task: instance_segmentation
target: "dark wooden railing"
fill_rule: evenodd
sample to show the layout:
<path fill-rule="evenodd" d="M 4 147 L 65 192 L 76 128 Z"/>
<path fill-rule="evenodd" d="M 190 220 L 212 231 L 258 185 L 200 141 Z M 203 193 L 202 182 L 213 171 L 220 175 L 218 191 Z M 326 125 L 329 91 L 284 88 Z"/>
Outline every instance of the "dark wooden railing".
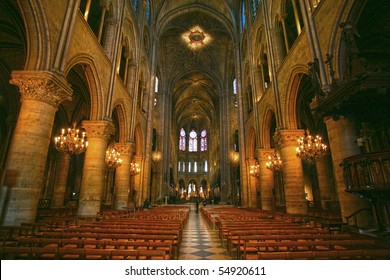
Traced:
<path fill-rule="evenodd" d="M 385 152 L 369 153 L 354 156 L 344 159 L 340 165 L 343 167 L 343 173 L 347 192 L 358 196 L 369 201 L 371 205 L 374 218 L 380 230 L 384 229 L 390 225 L 390 151 Z"/>
<path fill-rule="evenodd" d="M 344 179 L 346 186 L 346 190 L 352 192 L 381 194 L 386 196 L 390 195 L 390 151 L 386 151 L 388 152 L 372 153 L 357 155 L 344 159 L 340 165 L 343 167 Z"/>

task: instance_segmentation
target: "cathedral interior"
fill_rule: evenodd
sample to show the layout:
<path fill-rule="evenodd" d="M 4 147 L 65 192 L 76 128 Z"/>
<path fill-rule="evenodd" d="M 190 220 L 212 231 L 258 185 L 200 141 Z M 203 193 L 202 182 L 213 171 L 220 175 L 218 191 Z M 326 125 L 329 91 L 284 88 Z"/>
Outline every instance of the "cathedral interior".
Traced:
<path fill-rule="evenodd" d="M 206 258 L 235 259 L 390 258 L 390 2 L 386 0 L 174 0 L 15 0 L 2 0 L 0 6 L 0 228 L 2 238 L 1 259 L 66 258 L 70 253 L 61 250 L 75 247 L 57 244 L 55 251 L 40 253 L 46 246 L 31 238 L 54 238 L 54 232 L 84 233 L 86 228 L 103 229 L 103 223 L 112 222 L 111 227 L 131 232 L 140 226 L 130 222 L 136 220 L 156 231 L 159 225 L 167 230 L 181 228 L 164 259 Z M 272 245 L 276 252 L 246 250 L 246 240 L 234 230 L 243 229 L 263 236 L 267 230 L 277 231 L 282 225 L 296 234 L 304 228 L 334 236 L 348 235 L 348 246 L 341 242 L 327 251 L 311 249 L 299 250 L 297 245 Z M 200 251 L 198 255 L 189 255 L 185 241 L 210 238 L 210 252 Z M 134 246 L 121 256 L 119 250 L 105 248 L 91 255 L 101 258 L 133 258 L 129 251 L 142 253 Z M 79 253 L 73 252 L 76 259 L 85 259 L 87 245 L 74 244 Z M 157 254 L 143 258 L 158 258 Z"/>

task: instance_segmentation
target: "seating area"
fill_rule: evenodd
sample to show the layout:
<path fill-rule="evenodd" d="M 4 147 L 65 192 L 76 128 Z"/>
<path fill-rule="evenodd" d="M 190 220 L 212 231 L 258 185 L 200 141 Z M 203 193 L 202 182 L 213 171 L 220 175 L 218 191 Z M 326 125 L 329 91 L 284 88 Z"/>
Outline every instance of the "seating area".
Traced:
<path fill-rule="evenodd" d="M 372 237 L 364 236 L 350 232 L 345 232 L 334 230 L 306 218 L 290 215 L 280 212 L 229 207 L 206 207 L 201 209 L 201 213 L 208 221 L 210 227 L 218 230 L 221 243 L 227 250 L 232 259 L 246 260 L 275 259 L 287 260 L 292 259 L 331 259 L 335 260 L 342 259 L 390 259 L 390 248 L 389 243 Z"/>
<path fill-rule="evenodd" d="M 57 212 L 53 212 L 53 217 L 47 214 L 43 217 L 39 216 L 35 224 L 7 227 L 1 227 L 2 244 L 0 252 L 1 259 L 32 259 L 36 260 L 47 259 L 76 259 L 85 260 L 89 259 L 116 260 L 169 260 L 178 258 L 183 229 L 185 223 L 188 217 L 189 207 L 185 206 L 166 206 L 138 212 L 123 210 L 114 211 L 110 210 L 101 212 L 94 218 L 79 218 L 72 214 L 61 215 Z"/>
<path fill-rule="evenodd" d="M 146 211 L 106 210 L 99 213 L 96 217 L 80 218 L 73 214 L 62 215 L 55 211 L 51 217 L 48 213 L 38 218 L 36 223 L 17 226 L 6 226 L 0 227 L 1 238 L 0 259 L 46 260 L 50 259 L 65 260 L 175 260 L 180 259 L 181 245 L 184 237 L 185 242 L 182 259 L 189 259 L 192 251 L 194 258 L 212 259 L 211 253 L 217 258 L 243 260 L 296 260 L 307 259 L 324 260 L 362 259 L 369 260 L 390 259 L 390 241 L 341 230 L 332 230 L 306 218 L 287 214 L 282 212 L 240 208 L 229 206 L 210 205 L 200 208 L 200 214 L 195 213 L 187 206 L 161 206 Z M 188 226 L 189 217 L 198 221 L 196 225 L 201 221 L 207 230 L 213 233 L 215 241 L 207 251 L 202 251 L 205 243 L 206 234 L 196 233 L 196 229 Z"/>

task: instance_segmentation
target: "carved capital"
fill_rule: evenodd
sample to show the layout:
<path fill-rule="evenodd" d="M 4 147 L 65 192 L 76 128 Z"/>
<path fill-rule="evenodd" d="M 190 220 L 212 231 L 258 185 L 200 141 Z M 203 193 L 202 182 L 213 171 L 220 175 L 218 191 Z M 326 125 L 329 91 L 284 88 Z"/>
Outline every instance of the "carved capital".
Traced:
<path fill-rule="evenodd" d="M 90 138 L 101 138 L 107 140 L 115 133 L 115 128 L 112 122 L 106 121 L 83 121 L 82 124 L 82 128 L 86 129 L 87 137 Z"/>
<path fill-rule="evenodd" d="M 132 143 L 126 142 L 128 143 L 115 143 L 114 146 L 117 151 L 122 155 L 126 155 L 128 156 L 132 154 L 134 148 L 134 144 Z"/>
<path fill-rule="evenodd" d="M 304 135 L 304 130 L 300 129 L 298 130 L 280 130 L 275 133 L 274 138 L 275 141 L 280 148 L 292 146 L 297 146 L 298 144 L 298 139 Z"/>
<path fill-rule="evenodd" d="M 263 161 L 267 161 L 269 160 L 268 157 L 271 156 L 272 158 L 275 152 L 275 149 L 258 149 L 257 152 L 257 158 L 259 162 Z"/>
<path fill-rule="evenodd" d="M 21 101 L 28 100 L 34 100 L 44 102 L 58 108 L 59 104 L 66 100 L 69 101 L 71 100 L 72 90 L 66 80 L 54 73 L 46 71 L 14 71 L 11 75 L 10 83 L 18 87 L 21 95 Z"/>

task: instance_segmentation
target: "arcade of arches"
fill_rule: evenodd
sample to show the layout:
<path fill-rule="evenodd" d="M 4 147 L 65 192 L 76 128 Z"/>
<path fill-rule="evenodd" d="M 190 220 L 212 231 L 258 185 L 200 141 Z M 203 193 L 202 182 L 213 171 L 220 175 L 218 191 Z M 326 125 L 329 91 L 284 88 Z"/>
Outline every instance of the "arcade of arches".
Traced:
<path fill-rule="evenodd" d="M 163 205 L 190 205 L 197 200 L 209 204 L 277 211 L 292 215 L 333 217 L 363 229 L 387 230 L 390 225 L 390 48 L 390 1 L 341 0 L 188 0 L 184 1 L 150 0 L 57 0 L 15 1 L 5 0 L 0 3 L 0 124 L 1 225 L 6 226 L 34 222 L 41 209 L 75 208 L 78 217 L 91 217 L 104 210 L 136 209 L 143 206 L 146 199 L 153 208 Z M 54 138 L 73 126 L 85 133 L 88 148 L 82 153 L 63 152 L 56 149 Z M 320 136 L 328 151 L 324 157 L 307 160 L 296 156 L 297 141 L 306 133 Z M 109 168 L 106 164 L 106 150 L 118 151 L 122 162 L 119 167 Z M 281 169 L 271 171 L 266 165 L 268 156 L 280 156 Z"/>

